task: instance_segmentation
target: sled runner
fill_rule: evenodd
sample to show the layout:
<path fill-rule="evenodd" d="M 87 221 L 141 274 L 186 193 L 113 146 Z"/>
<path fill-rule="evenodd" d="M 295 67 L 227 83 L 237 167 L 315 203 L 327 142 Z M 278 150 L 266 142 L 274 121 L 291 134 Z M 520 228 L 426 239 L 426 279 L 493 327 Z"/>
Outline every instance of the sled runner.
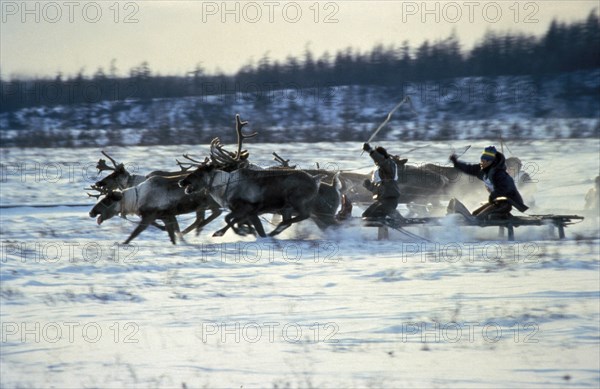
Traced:
<path fill-rule="evenodd" d="M 469 214 L 468 217 L 460 218 L 459 224 L 464 226 L 495 227 L 499 227 L 499 236 L 504 236 L 504 228 L 508 231 L 506 240 L 513 241 L 515 240 L 514 228 L 522 226 L 548 226 L 558 229 L 558 239 L 565 239 L 565 234 L 564 230 L 566 226 L 582 221 L 584 217 L 576 215 L 555 215 L 551 214 L 545 215 L 511 216 L 503 218 L 477 219 Z M 395 230 L 419 240 L 427 240 L 403 229 L 406 227 L 422 225 L 429 226 L 437 226 L 448 225 L 444 222 L 448 216 L 444 217 L 410 218 L 399 219 L 381 218 L 363 218 L 364 225 L 368 227 L 378 227 L 378 240 L 389 239 L 389 228 Z"/>

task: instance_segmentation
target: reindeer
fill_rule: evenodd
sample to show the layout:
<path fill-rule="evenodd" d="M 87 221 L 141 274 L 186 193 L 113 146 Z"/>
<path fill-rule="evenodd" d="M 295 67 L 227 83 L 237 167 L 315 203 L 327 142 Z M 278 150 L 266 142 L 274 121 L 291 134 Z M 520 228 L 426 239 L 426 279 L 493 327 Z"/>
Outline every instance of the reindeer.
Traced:
<path fill-rule="evenodd" d="M 102 159 L 99 160 L 96 166 L 99 175 L 103 171 L 113 171 L 101 180 L 96 182 L 94 185 L 99 188 L 108 190 L 123 189 L 129 188 L 137 185 L 145 181 L 148 177 L 141 175 L 132 174 L 127 171 L 123 163 L 118 163 L 103 150 L 100 152 L 112 162 L 113 168 L 107 165 L 106 160 Z"/>
<path fill-rule="evenodd" d="M 267 236 L 258 216 L 264 213 L 282 213 L 283 221 L 268 235 L 273 236 L 278 234 L 293 224 L 309 218 L 313 209 L 319 188 L 319 180 L 302 171 L 289 169 L 265 170 L 256 170 L 248 168 L 242 168 L 229 172 L 217 169 L 212 165 L 206 165 L 198 169 L 179 182 L 180 186 L 184 188 L 186 193 L 193 194 L 199 185 L 203 188 L 223 207 L 229 208 L 231 212 L 225 216 L 226 226 L 212 235 L 221 236 L 230 228 L 239 233 L 233 224 L 248 221 L 252 223 L 258 234 L 262 237 Z"/>
<path fill-rule="evenodd" d="M 175 234 L 181 232 L 175 216 L 192 212 L 197 210 L 200 204 L 205 204 L 207 197 L 198 193 L 189 196 L 178 185 L 178 181 L 185 177 L 184 175 L 168 177 L 154 176 L 133 187 L 122 190 L 116 190 L 108 191 L 102 199 L 98 201 L 89 213 L 89 217 L 96 218 L 98 225 L 119 214 L 123 216 L 133 214 L 140 216 L 142 220 L 123 244 L 128 244 L 144 230 L 157 220 L 163 221 L 171 242 L 176 245 Z M 209 221 L 203 221 L 205 225 Z"/>
<path fill-rule="evenodd" d="M 312 176 L 317 176 L 321 178 L 318 195 L 311 218 L 321 230 L 333 226 L 338 225 L 340 220 L 345 219 L 351 212 L 352 206 L 350 201 L 344 192 L 349 192 L 355 183 L 345 177 L 345 173 L 319 169 L 301 169 Z M 270 169 L 295 169 L 296 165 L 290 166 L 289 159 L 285 159 L 273 151 L 274 160 L 281 165 L 269 168 Z M 335 213 L 341 204 L 342 208 L 338 214 Z M 331 183 L 325 182 L 323 180 L 331 181 Z M 347 173 L 353 175 L 356 173 Z"/>
<path fill-rule="evenodd" d="M 393 157 L 398 167 L 398 183 L 401 191 L 400 202 L 409 203 L 415 200 L 419 200 L 423 202 L 424 197 L 427 201 L 430 196 L 435 204 L 439 202 L 439 196 L 444 195 L 450 181 L 445 176 L 434 171 L 429 170 L 420 166 L 415 166 L 407 164 L 408 159 L 395 156 Z"/>
<path fill-rule="evenodd" d="M 392 156 L 398 168 L 398 184 L 401 193 L 399 200 L 402 203 L 408 203 L 432 196 L 444 195 L 449 183 L 447 178 L 435 171 L 407 164 L 407 159 L 396 156 Z M 371 175 L 344 171 L 339 172 L 339 178 L 342 184 L 341 193 L 350 198 L 355 202 L 371 202 L 373 194 L 363 186 L 363 181 L 371 179 Z M 306 170 L 311 174 L 326 174 L 327 178 L 332 177 L 336 172 L 320 170 Z"/>
<path fill-rule="evenodd" d="M 401 190 L 400 202 L 408 203 L 417 199 L 422 200 L 422 197 L 437 196 L 444 194 L 449 184 L 449 180 L 444 175 L 426 168 L 413 166 L 407 164 L 407 159 L 396 156 L 392 156 L 398 168 L 398 184 Z M 310 169 L 305 171 L 312 175 L 323 175 L 328 180 L 332 180 L 334 175 L 337 175 L 341 185 L 341 189 L 342 197 L 347 197 L 346 202 L 350 197 L 353 201 L 360 202 L 370 202 L 373 194 L 363 186 L 363 182 L 371 178 L 370 175 L 345 171 L 331 171 L 320 169 Z M 289 161 L 274 153 L 276 161 L 280 163 L 282 167 L 289 166 Z"/>
<path fill-rule="evenodd" d="M 426 164 L 421 167 L 422 169 L 440 175 L 446 179 L 448 184 L 443 189 L 443 193 L 451 197 L 461 198 L 469 194 L 479 193 L 479 192 L 483 193 L 483 188 L 478 181 L 471 176 L 465 174 L 452 166 L 443 166 L 435 164 Z"/>
<path fill-rule="evenodd" d="M 148 178 L 155 176 L 161 176 L 166 177 L 177 176 L 186 173 L 191 167 L 203 163 L 194 159 L 187 154 L 182 156 L 192 162 L 181 162 L 176 159 L 177 164 L 181 167 L 179 171 L 165 171 L 157 170 L 145 175 L 132 174 L 127 171 L 123 163 L 118 163 L 104 151 L 100 152 L 112 162 L 113 167 L 107 166 L 105 159 L 100 159 L 96 166 L 99 175 L 103 171 L 111 171 L 113 172 L 101 180 L 95 183 L 96 187 L 105 188 L 109 190 L 120 189 L 124 189 L 135 186 L 146 180 Z"/>
<path fill-rule="evenodd" d="M 351 205 L 350 201 L 346 199 L 344 194 L 342 194 L 342 182 L 340 179 L 340 173 L 338 172 L 333 177 L 330 183 L 322 181 L 324 176 L 316 175 L 320 180 L 317 197 L 314 204 L 311 214 L 311 218 L 317 225 L 322 230 L 339 224 L 340 217 L 345 212 L 351 212 Z M 340 205 L 342 205 L 342 209 L 339 214 L 336 214 L 337 210 Z M 344 208 L 345 205 L 350 208 Z"/>
<path fill-rule="evenodd" d="M 161 229 L 166 229 L 173 244 L 175 244 L 175 233 L 179 233 L 179 227 L 175 215 L 196 211 L 197 215 L 197 220 L 182 233 L 184 234 L 195 228 L 199 231 L 204 226 L 219 216 L 222 212 L 211 196 L 201 191 L 187 196 L 183 189 L 178 186 L 177 182 L 186 176 L 179 172 L 167 172 L 155 171 L 146 176 L 135 175 L 127 172 L 123 163 L 119 164 L 102 150 L 103 155 L 107 157 L 113 164 L 113 168 L 109 167 L 102 158 L 96 166 L 99 172 L 107 170 L 114 171 L 110 175 L 93 185 L 90 189 L 99 191 L 101 195 L 87 195 L 98 197 L 105 195 L 103 199 L 98 202 L 90 212 L 91 217 L 97 217 L 98 224 L 117 215 L 138 214 L 143 220 L 124 243 L 128 243 L 151 224 Z M 236 129 L 238 133 L 238 151 L 235 156 L 237 161 L 247 160 L 248 152 L 240 150 L 243 139 L 257 134 L 245 135 L 241 134 L 241 128 L 245 123 L 236 115 Z M 183 156 L 193 163 L 187 163 L 177 162 L 183 172 L 187 171 L 192 166 L 204 166 L 209 162 L 208 158 L 203 162 L 195 160 L 187 155 Z M 211 149 L 218 149 L 223 151 L 217 137 L 211 144 Z M 213 211 L 208 219 L 204 219 L 204 212 L 207 208 Z M 165 223 L 164 227 L 157 224 L 155 220 L 161 220 Z"/>
<path fill-rule="evenodd" d="M 329 227 L 338 225 L 339 223 L 336 213 L 339 205 L 344 201 L 341 192 L 341 183 L 337 175 L 334 175 L 332 183 L 319 182 L 317 197 L 314 202 L 310 217 L 317 225 L 321 229 L 325 229 Z M 182 180 L 180 184 L 187 189 L 186 193 L 195 193 L 202 189 L 206 190 L 207 187 L 195 177 L 187 176 L 186 180 Z M 256 170 L 259 171 L 272 171 L 270 170 Z M 323 176 L 317 176 L 318 180 Z M 234 229 L 238 233 L 241 231 Z M 348 206 L 350 205 L 349 201 Z"/>
<path fill-rule="evenodd" d="M 256 133 L 248 134 L 244 134 L 242 128 L 248 123 L 245 121 L 241 121 L 240 116 L 236 114 L 237 152 L 230 152 L 224 149 L 218 138 L 212 140 L 210 153 L 211 165 L 216 167 L 221 170 L 231 173 L 241 168 L 247 168 L 253 170 L 264 170 L 260 167 L 252 164 L 248 162 L 248 152 L 242 149 L 242 144 L 245 139 L 254 137 Z M 319 228 L 324 229 L 330 226 L 338 223 L 335 217 L 337 208 L 341 202 L 341 195 L 340 191 L 342 185 L 338 174 L 330 178 L 331 183 L 320 182 L 317 198 L 314 204 L 314 208 L 310 210 L 311 219 L 313 219 Z M 183 185 L 188 187 L 188 191 L 192 192 L 205 185 L 196 180 L 195 185 L 187 185 L 182 182 Z M 290 165 L 274 152 L 275 160 L 283 164 L 285 169 L 290 170 Z M 266 169 L 280 169 L 278 166 Z M 237 232 L 241 231 L 238 229 L 233 229 Z M 189 180 L 195 180 L 191 176 Z M 325 177 L 321 173 L 320 177 Z M 291 169 L 295 169 L 294 165 Z"/>
<path fill-rule="evenodd" d="M 157 176 L 166 177 L 176 177 L 186 172 L 193 166 L 198 166 L 203 163 L 185 154 L 182 156 L 192 162 L 182 162 L 176 160 L 181 170 L 176 172 L 154 171 L 145 176 L 143 175 L 132 174 L 127 171 L 123 163 L 118 163 L 104 151 L 101 153 L 112 162 L 113 167 L 108 166 L 104 159 L 100 159 L 96 166 L 99 173 L 103 171 L 113 171 L 110 174 L 94 184 L 90 189 L 100 192 L 100 195 L 89 195 L 97 198 L 101 195 L 118 189 L 121 190 L 137 186 L 149 178 Z M 218 217 L 222 212 L 219 207 L 209 195 L 202 199 L 201 195 L 197 194 L 198 209 L 196 209 L 196 220 L 181 233 L 184 235 L 195 229 L 198 236 L 203 227 Z M 166 227 L 154 222 L 153 221 L 151 224 L 164 231 Z M 211 210 L 211 215 L 206 219 L 205 210 Z"/>

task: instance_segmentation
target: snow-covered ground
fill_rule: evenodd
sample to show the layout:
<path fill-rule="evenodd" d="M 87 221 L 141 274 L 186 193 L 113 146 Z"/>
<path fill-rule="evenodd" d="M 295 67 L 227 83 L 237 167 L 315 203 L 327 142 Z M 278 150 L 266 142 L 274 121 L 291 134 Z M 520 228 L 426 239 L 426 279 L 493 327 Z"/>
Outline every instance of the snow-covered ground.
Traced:
<path fill-rule="evenodd" d="M 0 148 L 2 162 L 0 223 L 1 241 L 0 276 L 1 327 L 0 378 L 2 388 L 81 387 L 489 387 L 598 387 L 600 383 L 600 265 L 598 218 L 588 217 L 584 222 L 567 228 L 567 240 L 556 241 L 546 228 L 517 228 L 515 242 L 497 241 L 497 231 L 449 226 L 411 231 L 428 236 L 433 242 L 412 241 L 392 232 L 390 241 L 376 241 L 376 230 L 354 225 L 323 233 L 307 221 L 274 239 L 239 238 L 231 232 L 218 239 L 208 234 L 222 225 L 222 220 L 213 221 L 200 236 L 187 235 L 186 242 L 173 247 L 164 232 L 148 228 L 130 246 L 119 245 L 134 228 L 133 220 L 112 219 L 99 226 L 87 214 L 93 203 L 82 189 L 94 181 L 99 149 L 32 149 Z M 543 140 L 509 144 L 510 152 L 520 157 L 537 181 L 536 207 L 530 213 L 582 213 L 585 195 L 599 171 L 599 139 L 589 140 Z M 246 144 L 254 163 L 270 166 L 272 150 L 302 166 L 368 171 L 371 163 L 358 143 Z M 200 156 L 208 152 L 207 145 L 193 146 L 111 148 L 108 153 L 140 172 L 176 166 L 173 161 L 185 152 Z M 418 146 L 427 146 L 405 155 L 413 163 L 432 162 L 444 164 L 452 149 L 474 145 L 461 159 L 476 161 L 481 149 L 494 141 L 462 141 L 448 142 L 380 142 L 397 155 Z M 192 221 L 192 214 L 178 218 L 184 226 Z M 54 205 L 46 209 L 31 205 Z"/>

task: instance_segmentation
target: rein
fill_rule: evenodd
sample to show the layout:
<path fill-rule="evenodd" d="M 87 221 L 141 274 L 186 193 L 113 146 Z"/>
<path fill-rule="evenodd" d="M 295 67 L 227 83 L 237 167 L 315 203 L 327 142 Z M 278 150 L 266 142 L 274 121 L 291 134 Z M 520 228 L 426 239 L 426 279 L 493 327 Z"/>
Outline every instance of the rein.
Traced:
<path fill-rule="evenodd" d="M 213 189 L 225 186 L 225 190 L 223 194 L 223 201 L 226 202 L 228 190 L 229 188 L 229 184 L 231 180 L 231 174 L 228 175 L 227 181 L 225 184 L 213 185 L 216 178 L 216 174 L 213 174 L 208 184 L 208 190 L 210 193 Z"/>

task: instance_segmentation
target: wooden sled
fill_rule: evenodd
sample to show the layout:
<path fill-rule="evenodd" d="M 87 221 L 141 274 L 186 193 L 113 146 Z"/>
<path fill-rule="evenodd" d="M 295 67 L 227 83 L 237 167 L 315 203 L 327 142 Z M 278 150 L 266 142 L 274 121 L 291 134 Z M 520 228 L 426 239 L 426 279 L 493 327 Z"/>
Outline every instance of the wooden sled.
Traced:
<path fill-rule="evenodd" d="M 515 238 L 514 229 L 521 226 L 550 226 L 558 229 L 558 235 L 559 239 L 565 239 L 565 227 L 582 221 L 584 217 L 576 215 L 557 215 L 550 214 L 546 215 L 511 216 L 504 218 L 478 219 L 470 215 L 462 220 L 460 224 L 466 226 L 491 227 L 499 227 L 499 236 L 504 236 L 504 229 L 507 229 L 507 241 L 514 241 Z M 447 220 L 446 217 L 429 217 L 425 218 L 410 218 L 400 219 L 378 218 L 364 218 L 364 225 L 368 227 L 378 227 L 378 240 L 384 240 L 389 238 L 389 228 L 405 233 L 404 227 L 420 225 L 437 226 L 445 225 L 442 221 Z"/>

